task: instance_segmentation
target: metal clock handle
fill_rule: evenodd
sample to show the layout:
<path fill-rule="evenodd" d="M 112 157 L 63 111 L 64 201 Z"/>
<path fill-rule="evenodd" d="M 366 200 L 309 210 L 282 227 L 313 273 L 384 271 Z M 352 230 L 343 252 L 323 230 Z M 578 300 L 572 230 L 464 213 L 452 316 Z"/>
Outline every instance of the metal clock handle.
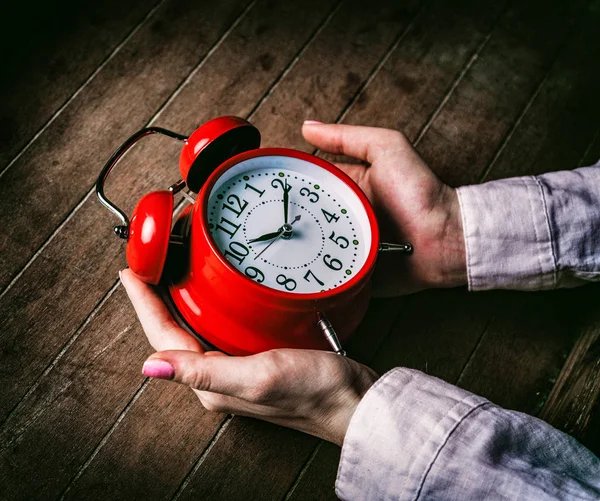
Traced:
<path fill-rule="evenodd" d="M 98 198 L 103 205 L 120 219 L 122 224 L 114 227 L 115 234 L 121 238 L 127 238 L 129 225 L 129 220 L 127 216 L 123 211 L 107 198 L 104 192 L 104 184 L 110 173 L 113 168 L 130 148 L 138 141 L 145 136 L 153 134 L 160 134 L 181 141 L 186 141 L 188 137 L 159 127 L 147 127 L 140 130 L 127 139 L 112 155 L 104 166 L 98 177 L 96 184 L 96 194 Z"/>

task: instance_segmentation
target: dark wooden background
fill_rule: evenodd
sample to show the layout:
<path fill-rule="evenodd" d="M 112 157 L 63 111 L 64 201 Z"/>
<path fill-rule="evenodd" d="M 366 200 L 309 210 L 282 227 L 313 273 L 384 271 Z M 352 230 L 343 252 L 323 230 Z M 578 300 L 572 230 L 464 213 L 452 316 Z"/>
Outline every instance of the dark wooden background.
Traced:
<path fill-rule="evenodd" d="M 97 203 L 92 186 L 102 165 L 117 145 L 138 129 L 153 123 L 185 134 L 213 116 L 233 114 L 249 118 L 262 132 L 265 144 L 311 150 L 299 134 L 302 119 L 375 125 L 402 129 L 441 178 L 456 186 L 504 177 L 572 168 L 595 162 L 600 156 L 600 35 L 600 1 L 457 1 L 219 0 L 110 0 L 95 2 L 18 3 L 1 9 L 2 41 L 0 136 L 0 499 L 208 499 L 311 500 L 335 498 L 333 488 L 340 448 L 306 435 L 253 420 L 205 412 L 188 389 L 167 382 L 146 380 L 139 371 L 150 350 L 116 275 L 125 264 L 123 243 L 111 235 L 115 220 Z M 350 355 L 382 372 L 398 365 L 411 366 L 483 395 L 503 406 L 540 416 L 600 453 L 600 328 L 599 287 L 536 293 L 498 292 L 469 294 L 465 289 L 430 291 L 408 297 L 372 301 L 367 317 L 349 347 Z M 141 194 L 177 181 L 178 144 L 154 137 L 138 147 L 120 165 L 106 191 L 129 210 Z"/>

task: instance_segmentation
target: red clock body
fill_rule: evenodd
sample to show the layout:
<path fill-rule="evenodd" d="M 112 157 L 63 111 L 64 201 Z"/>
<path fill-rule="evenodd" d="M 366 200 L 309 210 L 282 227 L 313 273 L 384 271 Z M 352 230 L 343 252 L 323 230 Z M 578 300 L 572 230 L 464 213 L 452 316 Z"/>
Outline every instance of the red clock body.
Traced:
<path fill-rule="evenodd" d="M 359 187 L 341 171 L 326 161 L 299 151 L 279 148 L 265 148 L 248 151 L 231 158 L 214 171 L 203 185 L 194 204 L 180 216 L 179 226 L 185 228 L 183 237 L 189 242 L 188 266 L 178 281 L 169 287 L 170 296 L 174 305 L 189 327 L 203 339 L 224 352 L 234 355 L 246 355 L 277 348 L 331 349 L 317 325 L 319 314 L 325 314 L 334 326 L 342 344 L 356 330 L 366 311 L 370 296 L 370 283 L 379 245 L 378 226 L 371 206 Z M 336 175 L 356 193 L 368 217 L 371 241 L 366 261 L 353 278 L 338 287 L 320 293 L 298 294 L 274 289 L 257 283 L 237 270 L 223 255 L 216 245 L 208 228 L 207 208 L 209 195 L 214 184 L 227 170 L 248 159 L 269 156 L 287 156 L 310 162 Z"/>

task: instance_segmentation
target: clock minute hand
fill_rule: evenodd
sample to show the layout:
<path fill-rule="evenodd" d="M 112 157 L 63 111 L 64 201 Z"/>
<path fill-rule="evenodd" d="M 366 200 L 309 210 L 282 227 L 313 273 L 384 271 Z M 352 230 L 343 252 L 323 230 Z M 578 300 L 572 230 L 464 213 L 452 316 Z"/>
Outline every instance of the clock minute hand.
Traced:
<path fill-rule="evenodd" d="M 284 208 L 284 224 L 288 224 L 288 217 L 289 197 L 289 191 L 292 187 L 287 184 L 287 178 L 285 181 L 283 198 Z"/>

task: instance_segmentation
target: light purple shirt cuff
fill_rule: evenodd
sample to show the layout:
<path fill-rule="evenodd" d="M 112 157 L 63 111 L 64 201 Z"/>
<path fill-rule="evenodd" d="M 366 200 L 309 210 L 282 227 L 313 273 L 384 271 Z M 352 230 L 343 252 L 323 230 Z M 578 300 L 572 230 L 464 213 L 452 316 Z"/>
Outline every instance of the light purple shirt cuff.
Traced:
<path fill-rule="evenodd" d="M 595 166 L 535 176 L 520 177 L 461 187 L 458 190 L 466 247 L 469 290 L 504 289 L 536 290 L 578 286 L 587 281 L 600 281 L 600 163 Z"/>
<path fill-rule="evenodd" d="M 382 376 L 364 396 L 353 415 L 344 441 L 336 484 L 336 494 L 343 500 L 491 501 L 498 500 L 542 501 L 565 499 L 600 500 L 600 461 L 577 441 L 536 418 L 518 412 L 505 410 L 480 397 L 416 370 L 397 368 Z"/>

